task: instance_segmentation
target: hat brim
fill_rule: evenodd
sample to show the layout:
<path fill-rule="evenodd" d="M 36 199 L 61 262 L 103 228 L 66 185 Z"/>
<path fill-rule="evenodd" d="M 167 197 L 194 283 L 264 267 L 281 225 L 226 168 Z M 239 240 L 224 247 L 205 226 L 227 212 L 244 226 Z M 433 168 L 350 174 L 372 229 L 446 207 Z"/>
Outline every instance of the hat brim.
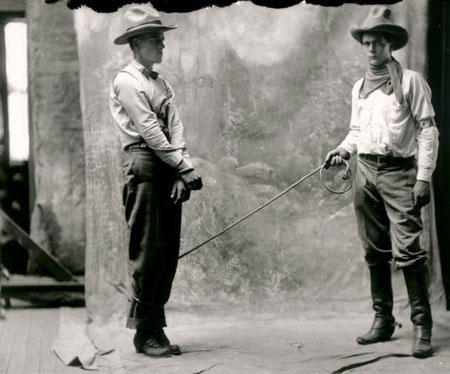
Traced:
<path fill-rule="evenodd" d="M 382 32 L 390 34 L 391 38 L 391 45 L 393 50 L 397 50 L 403 48 L 407 44 L 409 39 L 409 35 L 406 29 L 398 25 L 392 24 L 385 24 L 367 28 L 362 28 L 355 26 L 351 27 L 350 32 L 353 38 L 362 44 L 362 37 L 364 33 L 371 32 Z"/>
<path fill-rule="evenodd" d="M 145 25 L 139 26 L 127 31 L 118 37 L 114 40 L 114 44 L 120 45 L 127 44 L 130 38 L 134 36 L 146 33 L 153 32 L 164 32 L 172 30 L 177 28 L 179 26 L 173 25 L 167 25 L 169 26 L 153 24 L 149 25 Z"/>

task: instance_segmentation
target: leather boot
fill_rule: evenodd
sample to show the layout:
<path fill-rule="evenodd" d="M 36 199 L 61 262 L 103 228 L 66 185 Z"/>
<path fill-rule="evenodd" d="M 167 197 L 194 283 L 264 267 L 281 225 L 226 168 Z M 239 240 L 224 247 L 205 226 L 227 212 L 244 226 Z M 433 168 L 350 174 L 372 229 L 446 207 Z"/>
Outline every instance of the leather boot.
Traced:
<path fill-rule="evenodd" d="M 134 337 L 133 342 L 137 353 L 143 353 L 148 356 L 156 358 L 161 357 L 170 357 L 171 355 L 170 348 L 162 346 L 158 341 L 155 333 L 147 330 L 142 330 L 138 329 Z"/>
<path fill-rule="evenodd" d="M 420 269 L 408 268 L 403 269 L 405 281 L 407 288 L 411 311 L 411 320 L 414 325 L 414 339 L 412 349 L 412 354 L 414 357 L 423 358 L 431 356 L 433 352 L 431 345 L 432 316 L 428 293 L 428 286 L 426 269 L 423 265 Z"/>
<path fill-rule="evenodd" d="M 417 358 L 425 358 L 431 356 L 433 352 L 431 345 L 431 328 L 426 328 L 420 325 L 414 325 L 414 338 L 412 350 L 412 355 Z"/>
<path fill-rule="evenodd" d="M 179 346 L 180 345 L 177 345 L 171 344 L 162 327 L 158 329 L 156 329 L 155 334 L 157 341 L 164 347 L 166 347 L 170 349 L 171 354 L 176 355 L 181 355 L 181 350 Z"/>
<path fill-rule="evenodd" d="M 392 314 L 393 304 L 393 296 L 391 280 L 391 272 L 390 265 L 387 261 L 382 263 L 369 267 L 370 273 L 371 293 L 375 317 L 372 325 L 369 331 L 356 339 L 357 343 L 363 345 L 386 341 L 390 339 L 394 332 L 396 323 Z"/>

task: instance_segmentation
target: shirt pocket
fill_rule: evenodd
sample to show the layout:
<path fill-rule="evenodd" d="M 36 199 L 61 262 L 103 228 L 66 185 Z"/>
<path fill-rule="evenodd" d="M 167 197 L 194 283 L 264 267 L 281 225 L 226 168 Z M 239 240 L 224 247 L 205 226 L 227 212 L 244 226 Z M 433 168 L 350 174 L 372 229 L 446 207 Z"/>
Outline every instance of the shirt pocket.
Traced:
<path fill-rule="evenodd" d="M 401 142 L 405 135 L 406 126 L 408 122 L 408 118 L 410 115 L 410 111 L 409 106 L 406 100 L 401 104 L 396 100 L 394 94 L 388 106 L 387 116 L 387 123 L 389 134 L 390 139 L 392 143 L 397 143 Z"/>

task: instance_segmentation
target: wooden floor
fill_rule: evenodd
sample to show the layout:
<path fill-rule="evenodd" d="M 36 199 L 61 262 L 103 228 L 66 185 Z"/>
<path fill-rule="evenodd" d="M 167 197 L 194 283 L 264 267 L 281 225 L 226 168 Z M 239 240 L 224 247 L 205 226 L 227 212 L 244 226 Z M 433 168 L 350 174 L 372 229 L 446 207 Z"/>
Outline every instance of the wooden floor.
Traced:
<path fill-rule="evenodd" d="M 59 331 L 59 309 L 55 308 L 51 309 L 31 308 L 22 307 L 24 308 L 11 308 L 6 311 L 7 315 L 6 320 L 0 320 L 0 373 L 11 374 L 52 374 L 81 373 L 81 369 L 74 367 L 66 367 L 50 349 Z"/>
<path fill-rule="evenodd" d="M 405 325 L 402 329 L 396 329 L 393 340 L 368 347 L 355 344 L 356 333 L 366 330 L 372 319 L 371 312 L 346 314 L 325 312 L 300 313 L 294 317 L 265 313 L 258 315 L 227 314 L 184 310 L 170 310 L 170 319 L 177 322 L 168 331 L 171 339 L 182 346 L 183 355 L 156 361 L 134 351 L 131 333 L 111 335 L 108 325 L 103 328 L 109 345 L 120 352 L 120 367 L 114 354 L 103 356 L 102 370 L 95 373 L 168 374 L 187 374 L 207 372 L 213 374 L 322 374 L 326 373 L 403 374 L 450 374 L 450 313 L 436 306 L 434 313 L 433 345 L 435 349 L 434 356 L 424 360 L 413 358 L 410 354 L 412 338 L 412 325 L 409 321 L 409 309 L 403 310 L 395 316 Z M 62 374 L 71 373 L 82 374 L 88 372 L 77 367 L 66 367 L 50 350 L 57 336 L 59 329 L 60 309 L 28 308 L 18 308 L 7 309 L 7 319 L 0 322 L 0 374 Z"/>

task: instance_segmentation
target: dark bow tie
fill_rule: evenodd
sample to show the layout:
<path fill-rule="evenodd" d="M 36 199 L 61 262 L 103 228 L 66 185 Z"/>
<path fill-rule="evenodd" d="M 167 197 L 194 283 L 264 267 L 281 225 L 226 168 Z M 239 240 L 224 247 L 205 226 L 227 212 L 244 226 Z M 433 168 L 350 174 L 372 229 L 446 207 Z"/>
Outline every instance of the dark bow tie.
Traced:
<path fill-rule="evenodd" d="M 150 78 L 155 79 L 157 79 L 158 75 L 158 73 L 154 71 L 148 69 L 144 69 L 143 71 L 143 75 L 148 79 Z"/>

